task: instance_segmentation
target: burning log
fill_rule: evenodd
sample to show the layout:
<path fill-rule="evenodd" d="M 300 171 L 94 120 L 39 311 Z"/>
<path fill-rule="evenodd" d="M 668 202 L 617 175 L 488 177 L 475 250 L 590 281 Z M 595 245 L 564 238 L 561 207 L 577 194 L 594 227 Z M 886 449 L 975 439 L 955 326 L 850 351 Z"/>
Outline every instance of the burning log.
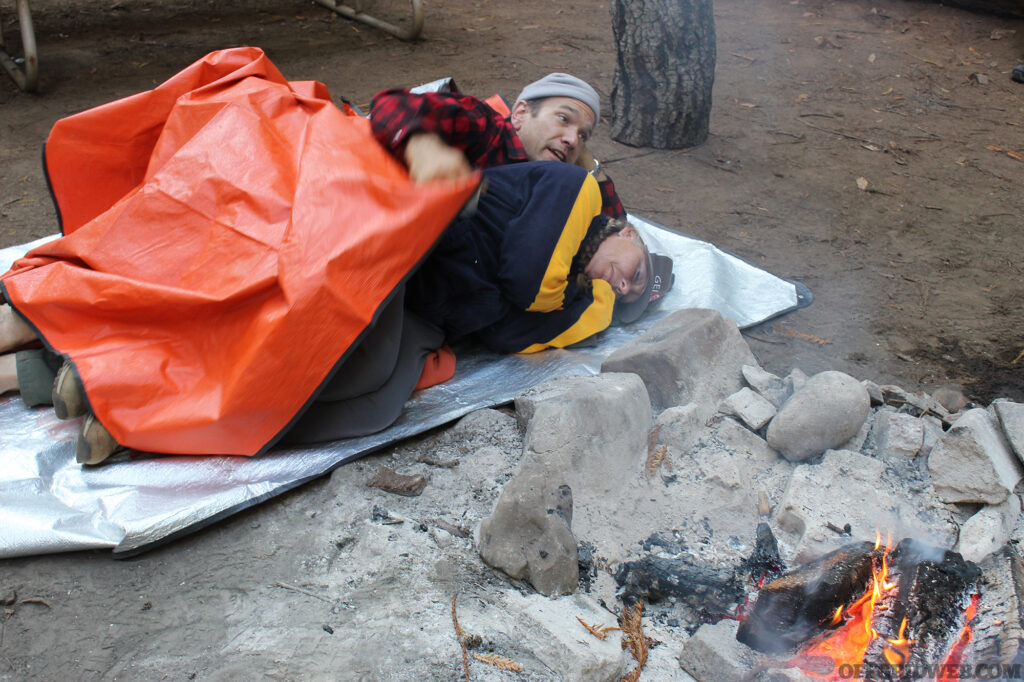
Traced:
<path fill-rule="evenodd" d="M 975 564 L 965 561 L 959 553 L 928 546 L 913 540 L 902 540 L 890 556 L 888 580 L 898 587 L 879 603 L 872 625 L 879 635 L 871 643 L 864 656 L 864 676 L 870 679 L 901 681 L 922 678 L 947 661 L 965 626 L 966 613 L 974 595 L 978 593 L 981 571 Z"/>
<path fill-rule="evenodd" d="M 865 591 L 872 576 L 873 561 L 878 553 L 874 543 L 864 542 L 847 545 L 793 570 L 762 587 L 752 610 L 739 626 L 737 639 L 757 651 L 774 654 L 786 652 L 805 642 L 828 626 L 838 609 L 853 601 Z"/>

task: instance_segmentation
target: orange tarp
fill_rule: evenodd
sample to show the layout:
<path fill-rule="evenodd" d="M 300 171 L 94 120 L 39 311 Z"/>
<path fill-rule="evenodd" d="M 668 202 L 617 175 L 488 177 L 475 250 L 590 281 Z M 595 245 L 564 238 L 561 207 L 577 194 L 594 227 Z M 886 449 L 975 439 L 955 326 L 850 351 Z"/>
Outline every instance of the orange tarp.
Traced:
<path fill-rule="evenodd" d="M 66 236 L 29 252 L 0 281 L 7 299 L 34 326 L 49 346 L 71 359 L 79 371 L 91 408 L 120 444 L 146 451 L 187 454 L 254 454 L 267 448 L 313 397 L 394 290 L 418 264 L 476 187 L 477 177 L 458 183 L 411 185 L 404 169 L 373 141 L 367 121 L 333 105 L 323 84 L 287 81 L 258 48 L 239 48 L 210 54 L 155 89 L 58 121 L 46 143 L 46 166 Z"/>

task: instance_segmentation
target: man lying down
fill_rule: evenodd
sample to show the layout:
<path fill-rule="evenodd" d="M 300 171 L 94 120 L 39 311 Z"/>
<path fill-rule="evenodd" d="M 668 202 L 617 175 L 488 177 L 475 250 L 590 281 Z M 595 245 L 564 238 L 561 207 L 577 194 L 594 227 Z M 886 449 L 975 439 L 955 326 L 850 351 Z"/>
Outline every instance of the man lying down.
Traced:
<path fill-rule="evenodd" d="M 451 220 L 422 261 L 411 266 L 342 353 L 311 340 L 330 335 L 331 317 L 318 313 L 308 321 L 274 331 L 287 345 L 254 343 L 251 358 L 236 352 L 240 374 L 264 372 L 255 389 L 246 389 L 243 409 L 223 398 L 235 381 L 232 360 L 218 363 L 193 356 L 207 352 L 215 359 L 220 346 L 273 313 L 252 300 L 251 285 L 239 286 L 246 294 L 235 302 L 217 301 L 214 312 L 204 311 L 203 331 L 162 332 L 158 343 L 173 350 L 152 357 L 151 326 L 108 324 L 105 307 L 120 296 L 123 279 L 116 267 L 106 266 L 105 278 L 38 294 L 56 279 L 37 276 L 47 268 L 89 269 L 81 257 L 54 261 L 61 247 L 45 246 L 46 258 L 29 254 L 0 279 L 7 303 L 0 307 L 0 392 L 20 391 L 30 404 L 52 403 L 59 418 L 86 417 L 76 448 L 79 462 L 98 465 L 123 446 L 170 454 L 258 454 L 277 442 L 300 444 L 366 435 L 388 427 L 414 390 L 451 375 L 423 369 L 446 343 L 473 337 L 491 350 L 508 354 L 572 346 L 617 322 L 630 323 L 672 286 L 672 260 L 648 251 L 635 227 L 602 213 L 602 192 L 593 176 L 578 166 L 541 160 L 483 170 L 483 190 L 474 213 Z M 358 306 L 362 294 L 377 276 L 377 263 L 386 262 L 375 242 L 383 237 L 370 230 L 357 236 L 368 255 L 364 268 L 351 268 L 328 293 L 331 307 Z M 328 375 L 317 380 L 296 409 L 279 407 L 282 390 L 304 371 L 303 363 L 330 352 Z M 65 347 L 60 306 L 86 310 L 95 305 L 95 343 Z M 161 291 L 149 302 L 145 294 L 130 303 L 139 316 L 175 314 Z M 293 307 L 317 306 L 315 294 L 307 301 L 290 290 L 285 297 Z M 296 368 L 262 372 L 271 359 L 278 363 L 283 352 Z M 50 377 L 40 366 L 59 367 L 55 383 L 41 387 L 38 377 Z M 203 377 L 179 368 L 177 352 L 190 355 L 185 366 L 198 366 Z M 168 249 L 167 234 L 154 231 L 152 250 Z M 252 91 L 251 74 L 223 86 Z M 216 278 L 222 274 L 208 272 L 224 261 L 204 257 L 205 276 Z M 206 170 L 191 168 L 190 174 L 201 176 Z M 134 200 L 145 207 L 147 193 Z M 93 355 L 112 357 L 95 364 Z M 266 81 L 280 86 L 271 72 Z M 41 341 L 42 349 L 23 348 Z M 339 329 L 351 322 L 338 318 Z"/>

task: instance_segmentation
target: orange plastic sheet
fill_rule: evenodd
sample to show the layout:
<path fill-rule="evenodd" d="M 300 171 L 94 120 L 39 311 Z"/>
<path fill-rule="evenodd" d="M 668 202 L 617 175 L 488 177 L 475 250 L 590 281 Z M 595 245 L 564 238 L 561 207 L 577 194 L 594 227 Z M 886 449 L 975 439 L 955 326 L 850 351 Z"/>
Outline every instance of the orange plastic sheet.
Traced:
<path fill-rule="evenodd" d="M 71 359 L 79 371 L 91 408 L 120 444 L 145 452 L 254 455 L 270 446 L 315 395 L 391 295 L 424 256 L 473 191 L 479 180 L 413 186 L 403 168 L 373 141 L 367 121 L 333 105 L 322 83 L 287 81 L 258 48 L 237 48 L 210 54 L 155 89 L 58 121 L 46 144 L 46 165 L 65 236 L 26 254 L 0 281 L 7 299 L 31 323 L 51 348 Z"/>

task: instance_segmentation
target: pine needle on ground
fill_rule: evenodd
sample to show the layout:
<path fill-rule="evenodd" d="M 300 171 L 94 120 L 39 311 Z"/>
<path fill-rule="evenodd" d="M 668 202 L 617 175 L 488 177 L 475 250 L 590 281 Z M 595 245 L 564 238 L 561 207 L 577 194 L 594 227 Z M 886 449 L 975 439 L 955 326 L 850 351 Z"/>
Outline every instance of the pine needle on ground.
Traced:
<path fill-rule="evenodd" d="M 633 609 L 626 608 L 621 621 L 621 628 L 624 634 L 623 641 L 623 648 L 629 648 L 632 655 L 637 662 L 637 666 L 628 674 L 622 678 L 621 682 L 636 682 L 639 678 L 648 656 L 648 645 L 642 629 L 642 614 L 643 604 L 639 602 L 634 605 Z"/>
<path fill-rule="evenodd" d="M 480 654 L 472 653 L 473 658 L 503 670 L 518 672 L 523 671 L 523 666 L 510 659 L 499 656 L 495 654 Z"/>
<path fill-rule="evenodd" d="M 456 612 L 456 608 L 457 592 L 452 599 L 451 614 L 457 639 L 461 649 L 466 681 L 470 680 L 469 671 L 467 649 L 464 640 L 464 632 L 458 622 Z"/>

